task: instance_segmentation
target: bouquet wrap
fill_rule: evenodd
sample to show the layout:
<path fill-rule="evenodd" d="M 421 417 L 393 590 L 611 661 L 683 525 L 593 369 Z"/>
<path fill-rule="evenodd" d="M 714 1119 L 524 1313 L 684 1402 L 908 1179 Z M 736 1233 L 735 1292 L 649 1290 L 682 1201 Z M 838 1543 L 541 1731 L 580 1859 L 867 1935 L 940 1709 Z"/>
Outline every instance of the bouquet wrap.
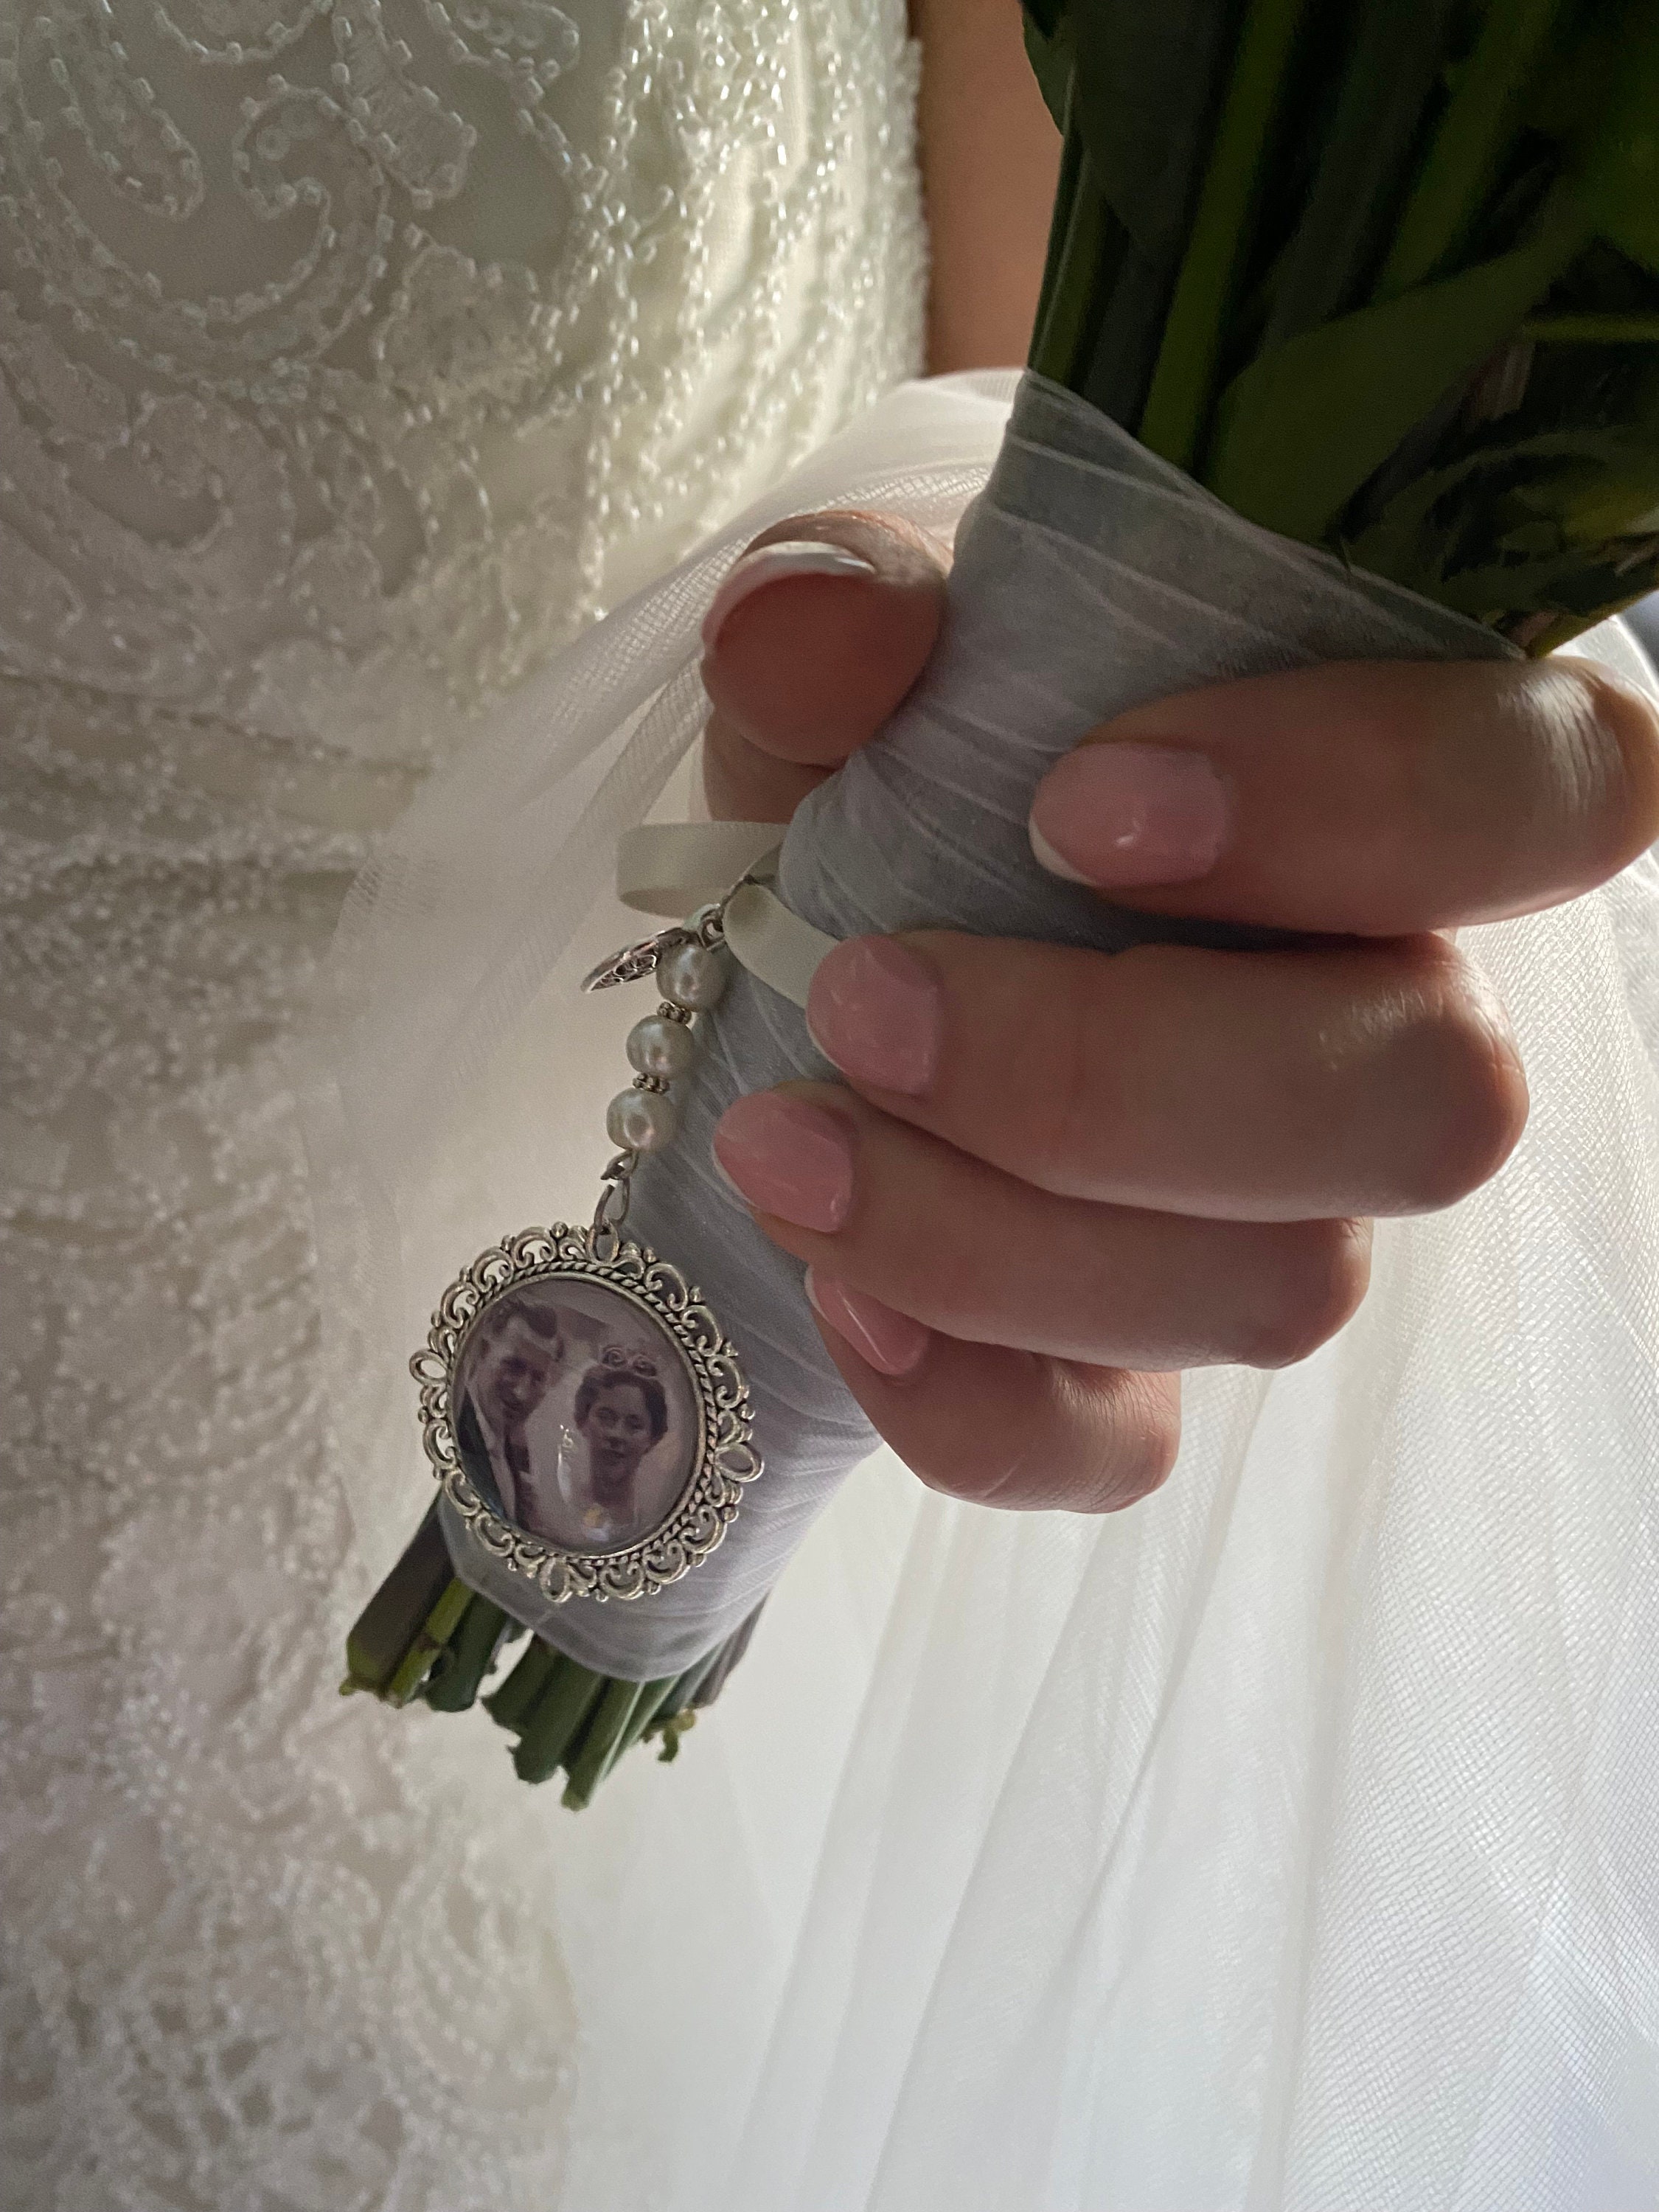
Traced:
<path fill-rule="evenodd" d="M 1492 630 L 1249 523 L 1072 393 L 1029 374 L 1022 382 L 989 483 L 963 519 L 941 641 L 921 682 L 887 730 L 799 808 L 784 845 L 778 890 L 795 913 L 836 937 L 932 926 L 1111 950 L 1176 933 L 1175 925 L 1117 908 L 1044 872 L 1032 858 L 1024 826 L 1035 785 L 1092 726 L 1141 703 L 1208 683 L 1339 659 L 1503 658 L 1516 651 Z M 641 1167 L 628 1231 L 675 1261 L 713 1303 L 745 1358 L 766 1468 L 720 1548 L 678 1583 L 637 1604 L 574 1600 L 528 1619 L 536 1632 L 585 1666 L 640 1681 L 685 1669 L 749 1619 L 837 1486 L 877 1441 L 824 1352 L 801 1287 L 801 1266 L 767 1241 L 711 1165 L 712 1127 L 735 1097 L 800 1076 L 834 1079 L 794 1005 L 739 971 L 713 1021 L 710 1045 L 681 1096 L 682 1135 L 672 1151 Z M 525 1601 L 447 1508 L 451 1552 L 462 1577 L 526 1619 Z"/>

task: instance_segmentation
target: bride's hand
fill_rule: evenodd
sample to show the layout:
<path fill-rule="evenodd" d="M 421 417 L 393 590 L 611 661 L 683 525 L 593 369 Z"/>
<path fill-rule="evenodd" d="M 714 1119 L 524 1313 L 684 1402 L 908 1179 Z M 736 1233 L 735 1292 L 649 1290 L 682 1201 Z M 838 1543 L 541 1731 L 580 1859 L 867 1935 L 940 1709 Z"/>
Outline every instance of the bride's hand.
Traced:
<path fill-rule="evenodd" d="M 1370 1217 L 1446 1206 L 1495 1174 L 1517 1142 L 1528 1110 L 1524 1079 L 1503 1008 L 1442 930 L 1547 908 L 1602 883 L 1659 836 L 1659 720 L 1640 697 L 1583 662 L 1537 664 L 1350 665 L 1248 680 L 1159 702 L 1094 732 L 1048 774 L 1032 811 L 1038 856 L 1141 910 L 1317 932 L 1333 942 L 1273 953 L 1149 946 L 1115 955 L 936 932 L 848 941 L 822 963 L 807 1010 L 813 1036 L 851 1087 L 803 1083 L 737 1102 L 716 1131 L 717 1156 L 773 1240 L 805 1261 L 827 1346 L 870 1419 L 926 1482 L 1000 1504 L 1106 1510 L 1142 1496 L 1166 1474 L 1177 1449 L 1179 1369 L 1222 1361 L 1279 1366 L 1309 1354 L 1352 1316 L 1367 1285 Z M 724 586 L 707 626 L 705 781 L 716 814 L 784 821 L 801 796 L 881 726 L 927 659 L 944 604 L 939 563 L 919 536 L 876 517 L 800 519 L 769 532 Z"/>

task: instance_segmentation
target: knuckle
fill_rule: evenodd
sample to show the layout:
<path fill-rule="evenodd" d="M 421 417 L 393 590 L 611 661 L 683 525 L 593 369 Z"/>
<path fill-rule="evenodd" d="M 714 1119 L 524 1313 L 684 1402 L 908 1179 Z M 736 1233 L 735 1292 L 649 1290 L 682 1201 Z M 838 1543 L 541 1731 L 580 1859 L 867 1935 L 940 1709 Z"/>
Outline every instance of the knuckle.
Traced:
<path fill-rule="evenodd" d="M 1524 1128 L 1529 1103 L 1524 1074 L 1502 1009 L 1468 968 L 1427 1004 L 1407 1051 L 1404 1074 L 1417 1109 L 1401 1181 L 1404 1211 L 1432 1211 L 1455 1203 L 1490 1179 L 1510 1157 Z"/>
<path fill-rule="evenodd" d="M 1153 1492 L 1167 1480 L 1178 1455 L 1181 1437 L 1179 1394 L 1170 1377 L 1099 1369 L 1038 1355 L 1002 1353 L 1006 1364 L 995 1402 L 979 1402 L 972 1418 L 946 1418 L 917 1441 L 921 1449 L 902 1455 L 924 1486 L 942 1494 L 1000 1510 L 1118 1511 Z"/>
<path fill-rule="evenodd" d="M 1182 1431 L 1179 1402 L 1175 1397 L 1144 1389 L 1136 1394 L 1136 1401 L 1126 1423 L 1109 1509 L 1117 1510 L 1152 1495 L 1166 1483 L 1178 1459 Z"/>
<path fill-rule="evenodd" d="M 1570 764 L 1578 769 L 1571 779 L 1587 814 L 1601 830 L 1598 877 L 1612 874 L 1659 838 L 1659 712 L 1637 689 L 1589 662 L 1556 665 L 1557 683 L 1571 685 L 1578 709 L 1562 717 L 1566 726 L 1563 750 Z"/>
<path fill-rule="evenodd" d="M 1277 1238 L 1276 1267 L 1259 1269 L 1255 1279 L 1266 1294 L 1253 1317 L 1244 1364 L 1265 1369 L 1284 1368 L 1304 1359 L 1332 1337 L 1351 1319 L 1364 1298 L 1369 1283 L 1370 1239 L 1367 1223 L 1340 1219 L 1296 1224 Z"/>
<path fill-rule="evenodd" d="M 924 1487 L 969 1504 L 1004 1510 L 1027 1510 L 1052 1504 L 1051 1498 L 1030 1495 L 1034 1478 L 1029 1455 L 1022 1450 L 1010 1455 L 999 1449 L 999 1438 L 982 1433 L 977 1436 L 962 1435 L 949 1444 L 937 1443 L 905 1461 Z"/>
<path fill-rule="evenodd" d="M 1050 1366 L 1052 1385 L 1062 1408 L 1060 1427 L 1074 1439 L 1072 1469 L 1063 1479 L 1067 1494 L 1053 1501 L 1076 1510 L 1100 1512 L 1120 1510 L 1155 1492 L 1168 1479 L 1178 1458 L 1182 1431 L 1179 1389 L 1171 1377 L 1115 1369 L 1105 1370 L 1054 1360 Z"/>

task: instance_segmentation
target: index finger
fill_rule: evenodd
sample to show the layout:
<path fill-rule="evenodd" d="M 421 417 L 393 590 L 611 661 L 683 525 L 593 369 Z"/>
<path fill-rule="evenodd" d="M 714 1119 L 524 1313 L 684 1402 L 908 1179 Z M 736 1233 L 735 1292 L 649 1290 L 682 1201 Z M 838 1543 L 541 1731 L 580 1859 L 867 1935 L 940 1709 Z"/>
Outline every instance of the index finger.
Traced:
<path fill-rule="evenodd" d="M 1046 866 L 1146 911 L 1318 932 L 1393 936 L 1503 918 L 1552 906 L 1606 881 L 1659 836 L 1659 715 L 1639 693 L 1583 660 L 1530 663 L 1345 664 L 1243 680 L 1153 703 L 1105 725 L 1054 767 L 1037 789 L 1030 815 L 1033 850 Z"/>

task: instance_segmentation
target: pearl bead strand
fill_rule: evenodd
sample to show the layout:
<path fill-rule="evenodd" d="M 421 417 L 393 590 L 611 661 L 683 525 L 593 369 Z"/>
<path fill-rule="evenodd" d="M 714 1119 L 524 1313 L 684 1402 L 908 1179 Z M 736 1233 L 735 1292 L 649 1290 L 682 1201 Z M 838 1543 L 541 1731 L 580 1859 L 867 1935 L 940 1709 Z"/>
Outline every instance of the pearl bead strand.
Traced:
<path fill-rule="evenodd" d="M 696 1056 L 693 1017 L 714 1009 L 723 995 L 727 978 L 725 953 L 691 938 L 670 945 L 658 957 L 654 973 L 663 999 L 656 1013 L 635 1023 L 626 1041 L 627 1057 L 637 1072 L 633 1086 L 613 1098 L 606 1112 L 606 1133 L 620 1151 L 644 1155 L 665 1150 L 678 1132 L 678 1112 L 667 1093 L 670 1084 L 689 1073 Z"/>

